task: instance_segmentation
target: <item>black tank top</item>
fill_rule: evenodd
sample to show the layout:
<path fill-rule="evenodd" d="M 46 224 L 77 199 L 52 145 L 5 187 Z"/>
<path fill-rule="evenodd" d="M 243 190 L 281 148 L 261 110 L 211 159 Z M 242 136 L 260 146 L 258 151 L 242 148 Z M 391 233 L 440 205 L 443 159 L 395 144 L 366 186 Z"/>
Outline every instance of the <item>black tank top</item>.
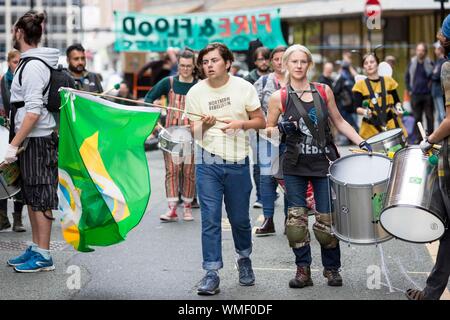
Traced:
<path fill-rule="evenodd" d="M 323 116 L 326 124 L 325 129 L 325 134 L 327 138 L 327 143 L 325 150 L 327 158 L 323 153 L 318 143 L 312 136 L 296 107 L 292 99 L 288 98 L 286 111 L 283 117 L 285 121 L 288 119 L 298 121 L 300 118 L 300 132 L 286 136 L 286 151 L 285 158 L 283 162 L 283 173 L 289 175 L 319 177 L 326 177 L 328 172 L 329 164 L 327 157 L 332 161 L 338 158 L 337 150 L 333 143 L 331 132 L 328 123 L 328 119 L 329 115 L 328 110 L 322 98 L 320 99 L 322 104 Z M 318 121 L 316 112 L 313 101 L 307 102 L 301 101 L 312 122 L 317 125 Z"/>

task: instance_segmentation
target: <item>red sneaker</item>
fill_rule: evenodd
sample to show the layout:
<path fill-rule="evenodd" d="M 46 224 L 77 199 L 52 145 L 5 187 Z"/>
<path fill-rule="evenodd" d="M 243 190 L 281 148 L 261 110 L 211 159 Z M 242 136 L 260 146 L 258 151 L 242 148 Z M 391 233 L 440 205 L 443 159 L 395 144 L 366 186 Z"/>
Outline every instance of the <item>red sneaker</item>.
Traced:
<path fill-rule="evenodd" d="M 169 208 L 168 212 L 160 216 L 160 220 L 166 222 L 174 222 L 178 221 L 178 216 L 176 212 L 176 207 L 172 208 Z"/>

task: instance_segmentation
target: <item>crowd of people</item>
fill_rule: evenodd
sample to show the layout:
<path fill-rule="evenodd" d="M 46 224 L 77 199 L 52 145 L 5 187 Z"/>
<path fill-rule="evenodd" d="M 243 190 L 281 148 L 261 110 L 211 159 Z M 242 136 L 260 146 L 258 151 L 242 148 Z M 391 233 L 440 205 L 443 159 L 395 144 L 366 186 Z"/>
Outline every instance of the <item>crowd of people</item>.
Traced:
<path fill-rule="evenodd" d="M 410 96 L 415 123 L 421 121 L 424 111 L 427 119 L 427 137 L 422 140 L 417 132 L 408 132 L 402 121 L 403 110 L 397 89 L 399 84 L 389 75 L 379 75 L 379 58 L 374 51 L 362 56 L 362 67 L 366 77 L 358 80 L 350 52 L 344 52 L 337 78 L 333 78 L 334 64 L 325 62 L 319 82 L 309 81 L 309 74 L 314 65 L 313 56 L 308 48 L 299 44 L 271 49 L 261 46 L 251 53 L 255 69 L 243 77 L 231 75 L 235 56 L 223 43 L 210 43 L 197 54 L 189 49 L 170 55 L 157 63 L 150 63 L 140 70 L 153 69 L 152 89 L 145 96 L 145 102 L 157 103 L 166 95 L 168 103 L 167 114 L 161 126 L 168 130 L 172 127 L 184 127 L 192 133 L 194 149 L 180 160 L 164 150 L 165 182 L 168 211 L 160 216 L 162 222 L 178 222 L 177 206 L 181 199 L 184 221 L 194 221 L 192 208 L 198 197 L 201 215 L 201 237 L 204 275 L 197 289 L 198 295 L 213 295 L 220 292 L 219 270 L 223 267 L 221 228 L 223 202 L 232 230 L 240 286 L 251 286 L 256 283 L 251 260 L 252 246 L 252 231 L 249 212 L 252 187 L 251 170 L 256 188 L 256 201 L 252 206 L 263 210 L 264 222 L 256 231 L 257 237 L 275 234 L 274 216 L 278 185 L 284 189 L 285 233 L 295 258 L 296 274 L 289 283 L 290 288 L 301 288 L 313 285 L 310 266 L 312 262 L 308 216 L 314 215 L 313 233 L 320 245 L 324 276 L 329 286 L 342 286 L 344 282 L 340 273 L 341 262 L 339 241 L 331 231 L 332 198 L 327 174 L 331 162 L 340 157 L 336 144 L 336 134 L 370 154 L 373 147 L 365 140 L 390 128 L 401 128 L 406 136 L 413 135 L 425 154 L 437 143 L 448 144 L 450 133 L 450 87 L 448 53 L 450 49 L 450 18 L 446 18 L 439 36 L 440 45 L 436 47 L 437 62 L 429 61 L 426 44 L 419 43 L 405 75 L 405 83 Z M 6 262 L 18 272 L 50 271 L 55 269 L 49 249 L 53 211 L 58 209 L 57 186 L 58 182 L 57 161 L 58 150 L 57 118 L 49 110 L 49 86 L 53 69 L 57 66 L 59 50 L 39 47 L 44 16 L 31 10 L 17 20 L 13 29 L 14 51 L 8 55 L 8 71 L 1 81 L 5 118 L 11 134 L 4 161 L 7 165 L 19 161 L 21 177 L 21 193 L 14 198 L 13 231 L 25 232 L 21 219 L 23 206 L 27 205 L 32 231 L 32 243 L 23 254 Z M 406 295 L 411 299 L 438 299 L 447 284 L 450 270 L 449 230 L 442 239 L 435 267 L 428 280 L 424 291 L 410 290 Z M 85 49 L 76 43 L 67 49 L 68 74 L 78 90 L 102 93 L 101 75 L 87 71 Z M 0 201 L 0 230 L 10 228 L 5 199 Z M 450 193 L 449 181 L 442 178 L 440 189 L 449 214 L 448 200 Z M 124 81 L 119 88 L 119 96 L 131 97 L 129 88 Z M 434 127 L 434 109 L 437 113 L 439 128 Z M 274 164 L 278 165 L 281 176 L 273 171 Z M 253 161 L 248 157 L 253 149 Z M 392 62 L 392 57 L 386 57 L 386 61 Z"/>

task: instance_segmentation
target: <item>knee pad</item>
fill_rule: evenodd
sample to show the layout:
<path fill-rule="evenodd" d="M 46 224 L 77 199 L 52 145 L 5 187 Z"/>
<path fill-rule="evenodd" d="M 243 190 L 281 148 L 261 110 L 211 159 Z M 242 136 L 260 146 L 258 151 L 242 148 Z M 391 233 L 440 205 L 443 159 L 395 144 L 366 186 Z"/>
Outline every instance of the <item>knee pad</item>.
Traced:
<path fill-rule="evenodd" d="M 288 216 L 286 224 L 286 235 L 288 239 L 290 247 L 295 248 L 299 248 L 309 244 L 310 240 L 309 232 L 308 227 L 308 212 L 307 208 L 299 207 L 292 207 L 288 209 Z"/>
<path fill-rule="evenodd" d="M 336 248 L 338 244 L 338 240 L 331 232 L 331 214 L 323 214 L 315 213 L 316 221 L 313 225 L 313 231 L 316 238 L 322 247 L 326 249 L 331 249 Z"/>

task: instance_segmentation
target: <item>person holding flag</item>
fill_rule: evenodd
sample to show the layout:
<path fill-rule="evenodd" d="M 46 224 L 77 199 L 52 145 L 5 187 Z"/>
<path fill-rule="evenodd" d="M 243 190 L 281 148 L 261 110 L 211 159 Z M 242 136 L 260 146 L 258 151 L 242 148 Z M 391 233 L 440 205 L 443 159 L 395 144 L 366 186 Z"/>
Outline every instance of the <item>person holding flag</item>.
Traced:
<path fill-rule="evenodd" d="M 21 188 L 24 202 L 27 206 L 32 229 L 32 243 L 21 256 L 8 260 L 8 265 L 13 266 L 16 272 L 27 272 L 50 271 L 55 269 L 50 253 L 50 237 L 53 218 L 52 211 L 58 209 L 58 198 L 57 194 L 58 178 L 57 156 L 58 138 L 55 132 L 56 126 L 55 119 L 45 106 L 48 100 L 49 90 L 44 95 L 44 90 L 49 82 L 51 73 L 49 69 L 42 61 L 46 62 L 50 67 L 56 67 L 58 60 L 59 50 L 51 48 L 38 48 L 42 33 L 42 25 L 45 18 L 44 14 L 33 11 L 29 11 L 19 18 L 13 27 L 12 34 L 14 48 L 21 52 L 21 61 L 17 67 L 16 74 L 23 67 L 21 84 L 18 77 L 14 77 L 11 89 L 11 104 L 17 111 L 11 121 L 15 134 L 6 151 L 5 163 L 13 163 L 19 159 L 21 178 Z M 32 59 L 25 64 L 24 60 L 38 58 L 43 60 Z M 18 154 L 19 147 L 23 148 L 23 152 Z"/>

